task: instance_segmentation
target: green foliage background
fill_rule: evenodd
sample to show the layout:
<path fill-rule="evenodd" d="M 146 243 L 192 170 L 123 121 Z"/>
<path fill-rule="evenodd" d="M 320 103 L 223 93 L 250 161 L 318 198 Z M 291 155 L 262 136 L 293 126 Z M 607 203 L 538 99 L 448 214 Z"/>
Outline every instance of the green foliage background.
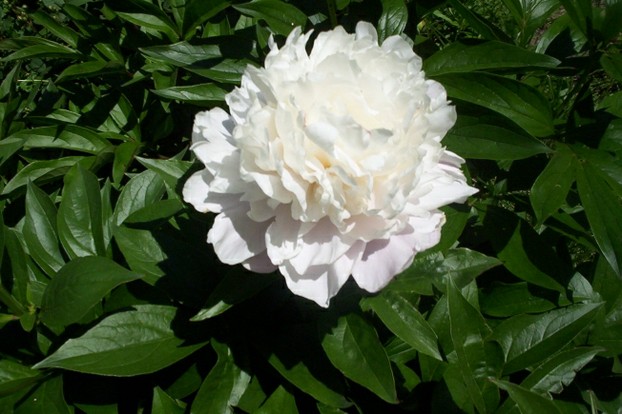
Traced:
<path fill-rule="evenodd" d="M 614 413 L 622 410 L 622 40 L 622 1 L 557 0 L 344 0 L 321 2 L 310 0 L 48 0 L 24 3 L 6 0 L 1 4 L 0 74 L 0 413 L 381 413 L 420 412 L 445 413 Z M 223 96 L 237 84 L 246 65 L 261 65 L 271 32 L 280 43 L 295 25 L 321 32 L 339 24 L 351 32 L 358 20 L 374 22 L 382 38 L 403 33 L 413 39 L 428 76 L 444 84 L 459 113 L 458 122 L 443 142 L 467 160 L 466 170 L 480 191 L 465 205 L 449 206 L 441 244 L 417 257 L 413 265 L 378 295 L 369 295 L 348 283 L 327 311 L 290 294 L 279 275 L 256 275 L 219 263 L 204 239 L 213 216 L 197 214 L 179 198 L 184 179 L 198 168 L 187 148 L 195 112 L 224 104 Z"/>

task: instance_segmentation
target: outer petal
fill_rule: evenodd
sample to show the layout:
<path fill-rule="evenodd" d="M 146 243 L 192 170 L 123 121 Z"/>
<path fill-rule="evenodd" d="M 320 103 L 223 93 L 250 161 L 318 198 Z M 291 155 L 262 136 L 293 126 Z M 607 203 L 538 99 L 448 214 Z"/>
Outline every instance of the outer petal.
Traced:
<path fill-rule="evenodd" d="M 185 183 L 183 189 L 183 196 L 184 200 L 192 205 L 198 212 L 210 212 L 219 213 L 223 211 L 234 207 L 240 203 L 240 194 L 234 194 L 214 192 L 211 186 L 213 181 L 213 177 L 208 170 L 202 170 L 193 174 Z"/>
<path fill-rule="evenodd" d="M 330 299 L 335 296 L 348 279 L 354 264 L 362 254 L 364 247 L 364 243 L 360 242 L 356 242 L 351 248 L 334 263 L 322 265 L 313 266 L 309 268 L 302 274 L 298 272 L 290 263 L 286 262 L 278 268 L 284 276 L 288 287 L 295 294 L 304 297 L 313 301 L 325 308 L 329 306 Z"/>
<path fill-rule="evenodd" d="M 211 110 L 200 112 L 196 115 L 193 130 L 193 143 L 223 139 L 229 141 L 231 140 L 231 134 L 234 127 L 234 123 L 233 120 L 229 114 L 221 108 L 215 108 Z"/>
<path fill-rule="evenodd" d="M 333 263 L 346 253 L 352 246 L 353 242 L 342 235 L 328 219 L 324 218 L 307 232 L 301 239 L 299 253 L 295 256 L 289 259 L 289 264 L 295 269 L 297 273 L 303 274 L 315 266 L 320 266 Z"/>
<path fill-rule="evenodd" d="M 266 248 L 264 239 L 266 230 L 270 224 L 270 221 L 259 223 L 252 220 L 247 216 L 248 208 L 248 203 L 240 203 L 236 208 L 228 210 L 216 216 L 214 223 L 208 234 L 208 243 L 214 244 L 214 249 L 217 255 L 222 262 L 228 264 L 237 264 L 247 260 L 256 255 L 264 252 Z"/>
<path fill-rule="evenodd" d="M 208 181 L 210 181 L 212 177 L 210 173 L 206 169 L 193 174 L 185 183 L 182 192 L 184 201 L 191 204 L 197 211 L 205 213 L 213 210 L 210 209 L 206 200 L 209 189 Z"/>
<path fill-rule="evenodd" d="M 244 261 L 242 264 L 245 268 L 251 271 L 258 273 L 269 273 L 273 272 L 278 268 L 270 260 L 267 254 L 263 252 Z"/>
<path fill-rule="evenodd" d="M 410 266 L 417 252 L 437 244 L 440 239 L 440 228 L 444 221 L 443 213 L 438 212 L 427 219 L 413 218 L 409 219 L 409 227 L 403 231 L 385 240 L 377 240 L 367 243 L 363 256 L 355 264 L 352 271 L 352 276 L 360 287 L 370 292 L 377 292 L 388 284 L 395 276 Z"/>

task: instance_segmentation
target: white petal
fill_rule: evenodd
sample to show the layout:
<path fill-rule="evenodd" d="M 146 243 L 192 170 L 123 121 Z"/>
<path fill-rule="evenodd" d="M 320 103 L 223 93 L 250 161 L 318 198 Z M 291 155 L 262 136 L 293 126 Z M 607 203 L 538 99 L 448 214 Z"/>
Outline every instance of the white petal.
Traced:
<path fill-rule="evenodd" d="M 206 212 L 211 211 L 206 201 L 208 191 L 210 190 L 207 182 L 211 180 L 212 176 L 206 169 L 195 173 L 185 182 L 182 192 L 184 201 L 191 204 L 197 211 L 205 213 Z"/>
<path fill-rule="evenodd" d="M 288 287 L 295 294 L 304 297 L 313 301 L 325 308 L 329 306 L 330 299 L 335 296 L 348 279 L 354 264 L 362 254 L 364 247 L 363 242 L 357 242 L 343 255 L 334 263 L 314 266 L 310 268 L 304 273 L 300 273 L 286 261 L 279 269 L 284 276 Z"/>
<path fill-rule="evenodd" d="M 216 254 L 223 263 L 230 264 L 238 264 L 266 250 L 265 241 L 265 232 L 271 221 L 260 223 L 251 220 L 247 215 L 248 211 L 248 207 L 247 203 L 241 203 L 234 209 L 230 209 L 216 216 L 214 223 L 208 234 L 208 243 L 213 244 Z"/>
<path fill-rule="evenodd" d="M 242 266 L 251 271 L 258 273 L 270 273 L 275 271 L 278 267 L 273 264 L 267 254 L 264 252 L 245 260 L 242 264 Z"/>
<path fill-rule="evenodd" d="M 356 35 L 356 39 L 362 39 L 369 38 L 373 42 L 377 44 L 378 40 L 377 32 L 375 28 L 372 24 L 368 22 L 361 21 L 357 23 L 355 31 Z"/>
<path fill-rule="evenodd" d="M 290 214 L 286 212 L 280 211 L 266 231 L 266 241 L 267 253 L 273 263 L 280 265 L 285 261 L 294 257 L 299 254 L 302 247 L 302 236 L 300 235 L 301 223 L 300 221 L 292 219 Z M 287 209 L 287 206 L 280 209 Z"/>
<path fill-rule="evenodd" d="M 188 179 L 184 185 L 182 192 L 184 200 L 192 205 L 198 212 L 211 212 L 218 213 L 231 208 L 240 203 L 240 194 L 221 193 L 213 191 L 212 185 L 214 181 L 214 178 L 209 171 L 204 169 L 195 173 Z"/>
<path fill-rule="evenodd" d="M 324 265 L 333 263 L 348 251 L 352 247 L 353 241 L 340 233 L 328 219 L 324 218 L 307 232 L 302 238 L 300 245 L 301 247 L 297 255 L 290 259 L 289 262 L 298 273 L 303 274 L 312 266 Z"/>
<path fill-rule="evenodd" d="M 230 140 L 234 124 L 233 120 L 229 114 L 221 108 L 214 108 L 213 110 L 200 112 L 195 116 L 193 131 L 193 143 L 206 141 L 223 140 Z"/>
<path fill-rule="evenodd" d="M 437 244 L 440 239 L 440 230 L 444 217 L 442 213 L 438 213 L 427 219 L 410 219 L 408 228 L 386 240 L 377 240 L 367 243 L 363 256 L 355 264 L 351 274 L 359 286 L 369 292 L 376 292 L 384 287 L 398 274 L 411 265 L 416 253 Z"/>
<path fill-rule="evenodd" d="M 469 186 L 464 182 L 449 178 L 446 178 L 442 180 L 436 180 L 432 183 L 427 185 L 431 186 L 431 190 L 426 194 L 419 198 L 417 205 L 419 207 L 428 210 L 434 210 L 442 206 L 450 204 L 455 202 L 462 203 L 470 196 L 474 194 L 478 191 L 477 189 Z"/>
<path fill-rule="evenodd" d="M 214 141 L 200 141 L 192 145 L 191 149 L 200 161 L 206 165 L 213 173 L 218 170 L 217 166 L 222 162 L 222 160 L 233 155 L 239 157 L 237 148 L 224 140 L 216 140 Z M 210 164 L 214 165 L 210 169 Z"/>

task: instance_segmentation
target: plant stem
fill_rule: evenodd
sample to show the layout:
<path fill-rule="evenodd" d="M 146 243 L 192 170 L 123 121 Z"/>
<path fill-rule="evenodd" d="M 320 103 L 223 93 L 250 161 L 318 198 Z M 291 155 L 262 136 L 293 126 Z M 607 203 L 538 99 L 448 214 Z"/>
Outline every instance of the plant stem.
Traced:
<path fill-rule="evenodd" d="M 327 4 L 330 22 L 333 29 L 334 28 L 338 25 L 337 18 L 337 11 L 336 4 L 335 0 L 327 0 Z"/>
<path fill-rule="evenodd" d="M 0 285 L 0 301 L 6 305 L 12 313 L 17 316 L 21 316 L 25 311 L 25 310 L 21 303 L 18 302 L 4 287 Z"/>

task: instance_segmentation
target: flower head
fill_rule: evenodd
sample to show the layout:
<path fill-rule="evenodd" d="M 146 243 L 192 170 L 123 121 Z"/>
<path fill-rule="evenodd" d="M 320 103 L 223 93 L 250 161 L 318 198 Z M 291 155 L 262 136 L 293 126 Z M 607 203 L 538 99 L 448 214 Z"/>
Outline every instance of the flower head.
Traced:
<path fill-rule="evenodd" d="M 184 186 L 184 199 L 200 211 L 218 213 L 207 237 L 221 261 L 230 264 L 241 263 L 253 272 L 270 272 L 279 269 L 291 291 L 326 307 L 351 274 L 360 288 L 375 293 L 411 264 L 416 253 L 438 244 L 445 217 L 438 207 L 454 202 L 462 202 L 477 190 L 468 186 L 460 167 L 464 160 L 443 148 L 440 141 L 456 120 L 455 110 L 448 102 L 444 88 L 437 82 L 425 79 L 420 60 L 407 41 L 397 36 L 389 37 L 379 46 L 376 31 L 371 24 L 362 22 L 357 25 L 355 34 L 349 34 L 341 27 L 319 34 L 310 53 L 305 50 L 311 33 L 303 34 L 298 27 L 288 37 L 283 48 L 272 43 L 263 68 L 248 67 L 242 77 L 241 85 L 225 97 L 231 114 L 219 108 L 197 114 L 194 125 L 192 150 L 206 168 L 192 175 Z"/>

